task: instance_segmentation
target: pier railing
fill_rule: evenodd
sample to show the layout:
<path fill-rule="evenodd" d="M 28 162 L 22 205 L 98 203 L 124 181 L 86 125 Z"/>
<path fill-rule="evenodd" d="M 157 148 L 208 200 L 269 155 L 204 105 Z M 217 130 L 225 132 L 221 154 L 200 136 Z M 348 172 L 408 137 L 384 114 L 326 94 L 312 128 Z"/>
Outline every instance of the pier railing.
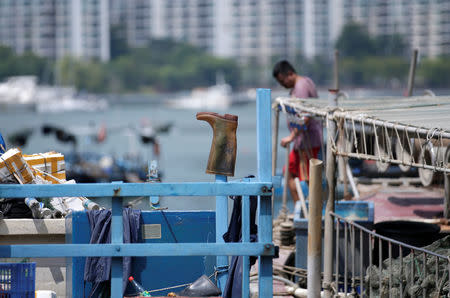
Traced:
<path fill-rule="evenodd" d="M 228 256 L 245 256 L 243 263 L 243 297 L 249 297 L 249 256 L 258 256 L 259 264 L 259 297 L 272 297 L 273 290 L 272 279 L 272 260 L 275 250 L 272 240 L 272 207 L 271 198 L 273 185 L 271 171 L 271 94 L 269 89 L 257 89 L 257 177 L 253 180 L 234 181 L 228 182 L 225 176 L 217 175 L 215 182 L 207 183 L 125 183 L 74 184 L 54 185 L 0 185 L 0 197 L 5 198 L 44 197 L 75 197 L 82 196 L 91 198 L 112 197 L 111 244 L 50 244 L 28 245 L 0 245 L 0 258 L 11 258 L 37 257 L 42 258 L 65 257 L 112 257 L 111 282 L 112 297 L 122 297 L 123 288 L 122 283 L 122 258 L 129 256 L 217 256 L 217 268 L 221 269 L 218 275 L 219 285 L 223 292 L 227 276 Z M 139 197 L 141 196 L 216 196 L 216 243 L 147 243 L 123 244 L 123 220 L 122 215 L 123 197 Z M 227 196 L 238 195 L 243 197 L 242 243 L 224 243 L 221 238 L 228 225 Z M 258 241 L 250 243 L 250 196 L 258 196 Z"/>
<path fill-rule="evenodd" d="M 353 297 L 445 297 L 449 294 L 450 276 L 450 258 L 446 255 L 440 254 L 435 251 L 448 251 L 448 245 L 444 242 L 449 240 L 443 239 L 432 244 L 436 246 L 433 250 L 415 247 L 378 234 L 360 224 L 347 220 L 331 211 L 334 224 L 333 228 L 335 235 L 334 239 L 333 268 L 333 280 L 330 285 L 334 297 L 348 296 Z M 441 243 L 447 248 L 437 246 Z"/>

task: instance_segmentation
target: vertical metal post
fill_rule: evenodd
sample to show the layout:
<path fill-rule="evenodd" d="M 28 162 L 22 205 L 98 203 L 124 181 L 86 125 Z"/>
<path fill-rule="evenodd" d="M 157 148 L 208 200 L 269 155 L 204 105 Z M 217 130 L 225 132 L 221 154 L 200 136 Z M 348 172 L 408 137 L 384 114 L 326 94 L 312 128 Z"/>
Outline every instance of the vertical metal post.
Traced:
<path fill-rule="evenodd" d="M 275 115 L 273 131 L 272 140 L 272 176 L 276 176 L 277 158 L 278 141 L 279 121 L 279 116 L 280 112 L 278 106 L 275 109 Z"/>
<path fill-rule="evenodd" d="M 347 296 L 348 284 L 348 225 L 346 221 L 344 221 L 344 292 L 345 296 Z"/>
<path fill-rule="evenodd" d="M 122 204 L 123 198 L 119 196 L 113 196 L 112 199 L 112 209 L 111 232 L 111 244 L 123 244 L 123 213 Z M 112 257 L 111 274 L 111 297 L 123 297 L 123 272 L 122 257 Z M 120 183 L 118 183 L 117 187 L 115 190 L 116 193 L 120 194 Z M 119 246 L 116 250 L 120 250 Z"/>
<path fill-rule="evenodd" d="M 335 195 L 336 179 L 335 175 L 336 165 L 336 159 L 332 149 L 333 139 L 336 132 L 336 126 L 330 113 L 327 118 L 327 137 L 326 160 L 326 174 L 328 190 L 328 196 L 326 205 L 324 235 L 324 280 L 323 282 L 324 294 L 326 298 L 331 298 L 332 293 L 331 288 L 332 277 L 333 245 L 333 219 L 329 212 L 334 212 L 335 208 Z M 329 106 L 337 106 L 337 101 L 336 97 L 337 93 L 335 90 L 330 90 L 329 97 Z"/>
<path fill-rule="evenodd" d="M 278 106 L 276 106 L 275 109 L 275 116 L 273 129 L 272 140 L 272 176 L 276 176 L 277 160 L 278 139 L 279 123 L 279 116 L 280 112 Z M 273 192 L 272 197 L 272 215 L 273 213 L 273 207 L 275 196 L 275 192 Z M 283 195 L 284 197 L 284 192 Z"/>
<path fill-rule="evenodd" d="M 339 51 L 337 50 L 334 51 L 333 76 L 333 85 L 334 85 L 333 89 L 338 90 L 339 90 L 339 65 L 338 61 L 339 63 L 338 57 L 339 59 Z"/>
<path fill-rule="evenodd" d="M 242 205 L 242 243 L 250 243 L 250 196 L 243 196 L 241 201 Z M 249 275 L 250 267 L 249 260 L 249 256 L 243 256 L 242 269 L 242 298 L 249 298 L 249 286 L 250 282 Z M 248 178 L 244 180 L 249 180 Z"/>
<path fill-rule="evenodd" d="M 444 178 L 444 218 L 450 219 L 450 173 L 443 172 Z M 444 157 L 444 164 L 450 164 L 450 146 L 448 146 Z"/>
<path fill-rule="evenodd" d="M 271 171 L 271 126 L 271 93 L 270 89 L 257 89 L 257 164 L 258 180 L 261 182 L 272 182 Z M 258 242 L 267 244 L 272 242 L 272 222 L 271 195 L 269 191 L 268 196 L 258 196 L 258 203 L 259 211 L 258 216 Z M 272 261 L 272 256 L 259 256 L 259 297 L 273 297 L 273 292 Z"/>
<path fill-rule="evenodd" d="M 290 145 L 289 142 L 286 146 L 285 163 L 284 181 L 282 199 L 282 206 L 280 212 L 281 217 L 283 220 L 287 220 L 288 215 L 287 204 L 287 198 L 289 189 L 288 188 L 289 165 L 289 163 Z"/>
<path fill-rule="evenodd" d="M 449 219 L 450 219 L 450 174 L 448 173 L 443 173 L 444 175 L 444 218 Z M 450 155 L 446 155 L 448 156 L 449 159 Z M 450 152 L 450 150 L 447 151 Z"/>
<path fill-rule="evenodd" d="M 228 217 L 228 201 L 227 196 L 216 196 L 216 243 L 224 243 L 223 234 L 227 231 Z M 218 286 L 223 293 L 227 280 L 228 276 L 228 256 L 216 256 L 216 266 L 218 270 L 217 277 Z M 223 175 L 216 175 L 215 182 L 220 182 L 227 183 L 227 177 Z"/>
<path fill-rule="evenodd" d="M 365 256 L 364 252 L 364 248 L 363 241 L 365 233 L 363 235 L 363 230 L 359 229 L 360 233 L 359 233 L 360 255 L 359 273 L 360 277 L 360 284 L 359 282 L 360 288 L 360 293 L 364 293 L 364 279 L 363 266 L 364 262 L 363 260 L 363 256 Z"/>
<path fill-rule="evenodd" d="M 413 95 L 414 82 L 416 65 L 417 61 L 418 51 L 418 49 L 414 49 L 411 59 L 409 72 L 408 81 L 407 92 L 406 96 L 408 96 L 408 97 Z"/>
<path fill-rule="evenodd" d="M 308 244 L 307 273 L 307 297 L 310 298 L 320 297 L 321 287 L 321 267 L 322 245 L 322 170 L 323 162 L 317 159 L 312 159 L 309 161 L 310 165 L 310 190 L 308 230 Z"/>
<path fill-rule="evenodd" d="M 339 269 L 340 263 L 339 265 L 340 255 L 339 249 L 340 243 L 340 219 L 336 217 L 336 245 L 335 264 L 335 273 L 336 295 L 339 290 Z"/>

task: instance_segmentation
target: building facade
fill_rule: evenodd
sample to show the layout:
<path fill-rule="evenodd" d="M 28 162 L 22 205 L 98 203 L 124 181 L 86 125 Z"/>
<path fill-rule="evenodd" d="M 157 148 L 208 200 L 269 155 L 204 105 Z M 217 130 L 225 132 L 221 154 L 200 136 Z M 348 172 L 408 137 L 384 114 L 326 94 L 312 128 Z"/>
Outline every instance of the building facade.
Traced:
<path fill-rule="evenodd" d="M 9 46 L 18 53 L 30 51 L 38 55 L 55 59 L 68 55 L 83 58 L 90 58 L 108 61 L 110 56 L 109 49 L 109 0 L 67 0 L 63 1 L 55 0 L 1 0 L 0 5 L 0 43 Z"/>
<path fill-rule="evenodd" d="M 222 0 L 218 1 L 210 0 L 0 0 L 0 43 L 10 46 L 19 53 L 30 51 L 46 57 L 59 58 L 68 54 L 79 57 L 92 58 L 106 61 L 110 58 L 109 39 L 112 26 L 120 27 L 130 47 L 144 47 L 151 38 L 167 38 L 190 43 L 218 56 L 237 58 L 240 62 L 267 65 L 282 57 L 292 59 L 300 55 L 310 58 L 317 56 L 331 56 L 336 41 L 346 23 L 352 21 L 365 25 L 370 33 L 377 36 L 397 33 L 403 35 L 411 48 L 418 48 L 422 57 L 434 57 L 450 53 L 450 0 Z"/>

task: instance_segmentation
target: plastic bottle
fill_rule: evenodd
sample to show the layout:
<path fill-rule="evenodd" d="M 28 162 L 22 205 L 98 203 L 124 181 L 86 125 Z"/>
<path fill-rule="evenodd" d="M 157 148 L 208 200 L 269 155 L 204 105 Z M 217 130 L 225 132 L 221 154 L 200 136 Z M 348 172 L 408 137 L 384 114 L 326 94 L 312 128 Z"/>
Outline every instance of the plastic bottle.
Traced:
<path fill-rule="evenodd" d="M 129 281 L 137 292 L 138 292 L 140 296 L 147 297 L 151 297 L 150 293 L 143 288 L 138 282 L 137 283 L 131 275 L 129 278 Z"/>
<path fill-rule="evenodd" d="M 85 199 L 82 204 L 85 209 L 92 210 L 98 210 L 100 209 L 99 205 L 88 199 Z"/>

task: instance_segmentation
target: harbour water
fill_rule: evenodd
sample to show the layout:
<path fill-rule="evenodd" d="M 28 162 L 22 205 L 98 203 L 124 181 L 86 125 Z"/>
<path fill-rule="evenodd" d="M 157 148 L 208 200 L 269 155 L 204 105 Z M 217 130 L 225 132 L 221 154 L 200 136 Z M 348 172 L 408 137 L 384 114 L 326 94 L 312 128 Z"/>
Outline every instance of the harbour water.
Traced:
<path fill-rule="evenodd" d="M 208 124 L 195 118 L 196 110 L 171 109 L 162 104 L 168 96 L 161 96 L 160 100 L 153 98 L 152 102 L 147 104 L 142 100 L 126 102 L 115 101 L 107 110 L 96 112 L 37 113 L 31 110 L 20 109 L 16 110 L 0 111 L 0 130 L 4 137 L 21 129 L 29 128 L 35 130 L 26 145 L 21 149 L 26 154 L 44 152 L 52 150 L 63 153 L 70 152 L 74 149 L 69 145 L 57 142 L 54 137 L 43 135 L 40 129 L 43 124 L 50 124 L 65 128 L 82 136 L 89 126 L 99 126 L 103 123 L 107 128 L 106 139 L 102 144 L 92 143 L 87 136 L 81 137 L 77 148 L 78 152 L 96 152 L 118 156 L 138 152 L 144 161 L 152 159 L 152 146 L 143 145 L 137 137 L 123 132 L 123 127 L 138 125 L 142 122 L 148 122 L 156 126 L 169 122 L 174 123 L 170 132 L 159 137 L 161 148 L 160 169 L 164 172 L 163 182 L 204 182 L 213 181 L 215 177 L 205 173 L 212 137 L 212 130 Z M 239 121 L 237 132 L 237 141 L 238 145 L 235 175 L 232 179 L 242 178 L 251 174 L 256 174 L 256 114 L 255 103 L 250 103 L 243 105 L 234 105 L 225 111 L 212 111 L 238 115 Z M 161 205 L 177 210 L 211 210 L 215 208 L 215 199 L 206 197 L 192 198 L 180 198 L 161 198 Z M 280 137 L 287 133 L 284 116 L 280 116 Z M 279 146 L 278 166 L 279 170 L 284 160 L 284 151 Z M 143 200 L 142 204 L 138 206 L 144 209 L 148 207 L 148 200 Z M 390 93 L 385 91 L 378 95 L 398 95 L 399 91 Z M 322 97 L 327 97 L 327 92 L 321 90 L 318 94 Z M 286 96 L 286 92 L 273 94 Z M 366 91 L 357 96 L 367 96 Z"/>
<path fill-rule="evenodd" d="M 215 177 L 205 173 L 212 137 L 212 129 L 206 122 L 196 120 L 195 116 L 198 111 L 192 110 L 170 109 L 161 104 L 130 104 L 124 103 L 111 105 L 109 109 L 99 112 L 36 113 L 30 110 L 15 111 L 11 110 L 6 113 L 0 113 L 0 124 L 1 132 L 5 137 L 12 133 L 25 128 L 30 128 L 34 130 L 26 145 L 21 149 L 26 154 L 44 152 L 53 150 L 64 153 L 73 151 L 72 146 L 58 142 L 53 136 L 42 135 L 40 128 L 44 124 L 50 124 L 64 128 L 81 135 L 90 124 L 100 125 L 105 124 L 107 128 L 106 139 L 101 145 L 88 140 L 87 136 L 79 137 L 78 152 L 92 151 L 119 156 L 132 152 L 139 152 L 144 160 L 152 159 L 152 146 L 143 145 L 137 137 L 126 133 L 122 128 L 132 125 L 138 125 L 143 121 L 147 121 L 156 126 L 169 122 L 173 122 L 173 126 L 169 133 L 161 135 L 159 139 L 161 146 L 160 168 L 164 173 L 163 182 L 204 182 L 213 181 Z M 235 176 L 229 179 L 241 178 L 251 174 L 256 174 L 256 110 L 254 102 L 244 105 L 233 106 L 225 111 L 213 111 L 221 113 L 228 113 L 238 115 L 237 143 L 238 142 Z M 165 198 L 161 199 L 161 205 L 178 210 L 196 209 L 207 210 L 215 208 L 215 199 L 202 197 L 193 199 L 179 198 Z"/>

